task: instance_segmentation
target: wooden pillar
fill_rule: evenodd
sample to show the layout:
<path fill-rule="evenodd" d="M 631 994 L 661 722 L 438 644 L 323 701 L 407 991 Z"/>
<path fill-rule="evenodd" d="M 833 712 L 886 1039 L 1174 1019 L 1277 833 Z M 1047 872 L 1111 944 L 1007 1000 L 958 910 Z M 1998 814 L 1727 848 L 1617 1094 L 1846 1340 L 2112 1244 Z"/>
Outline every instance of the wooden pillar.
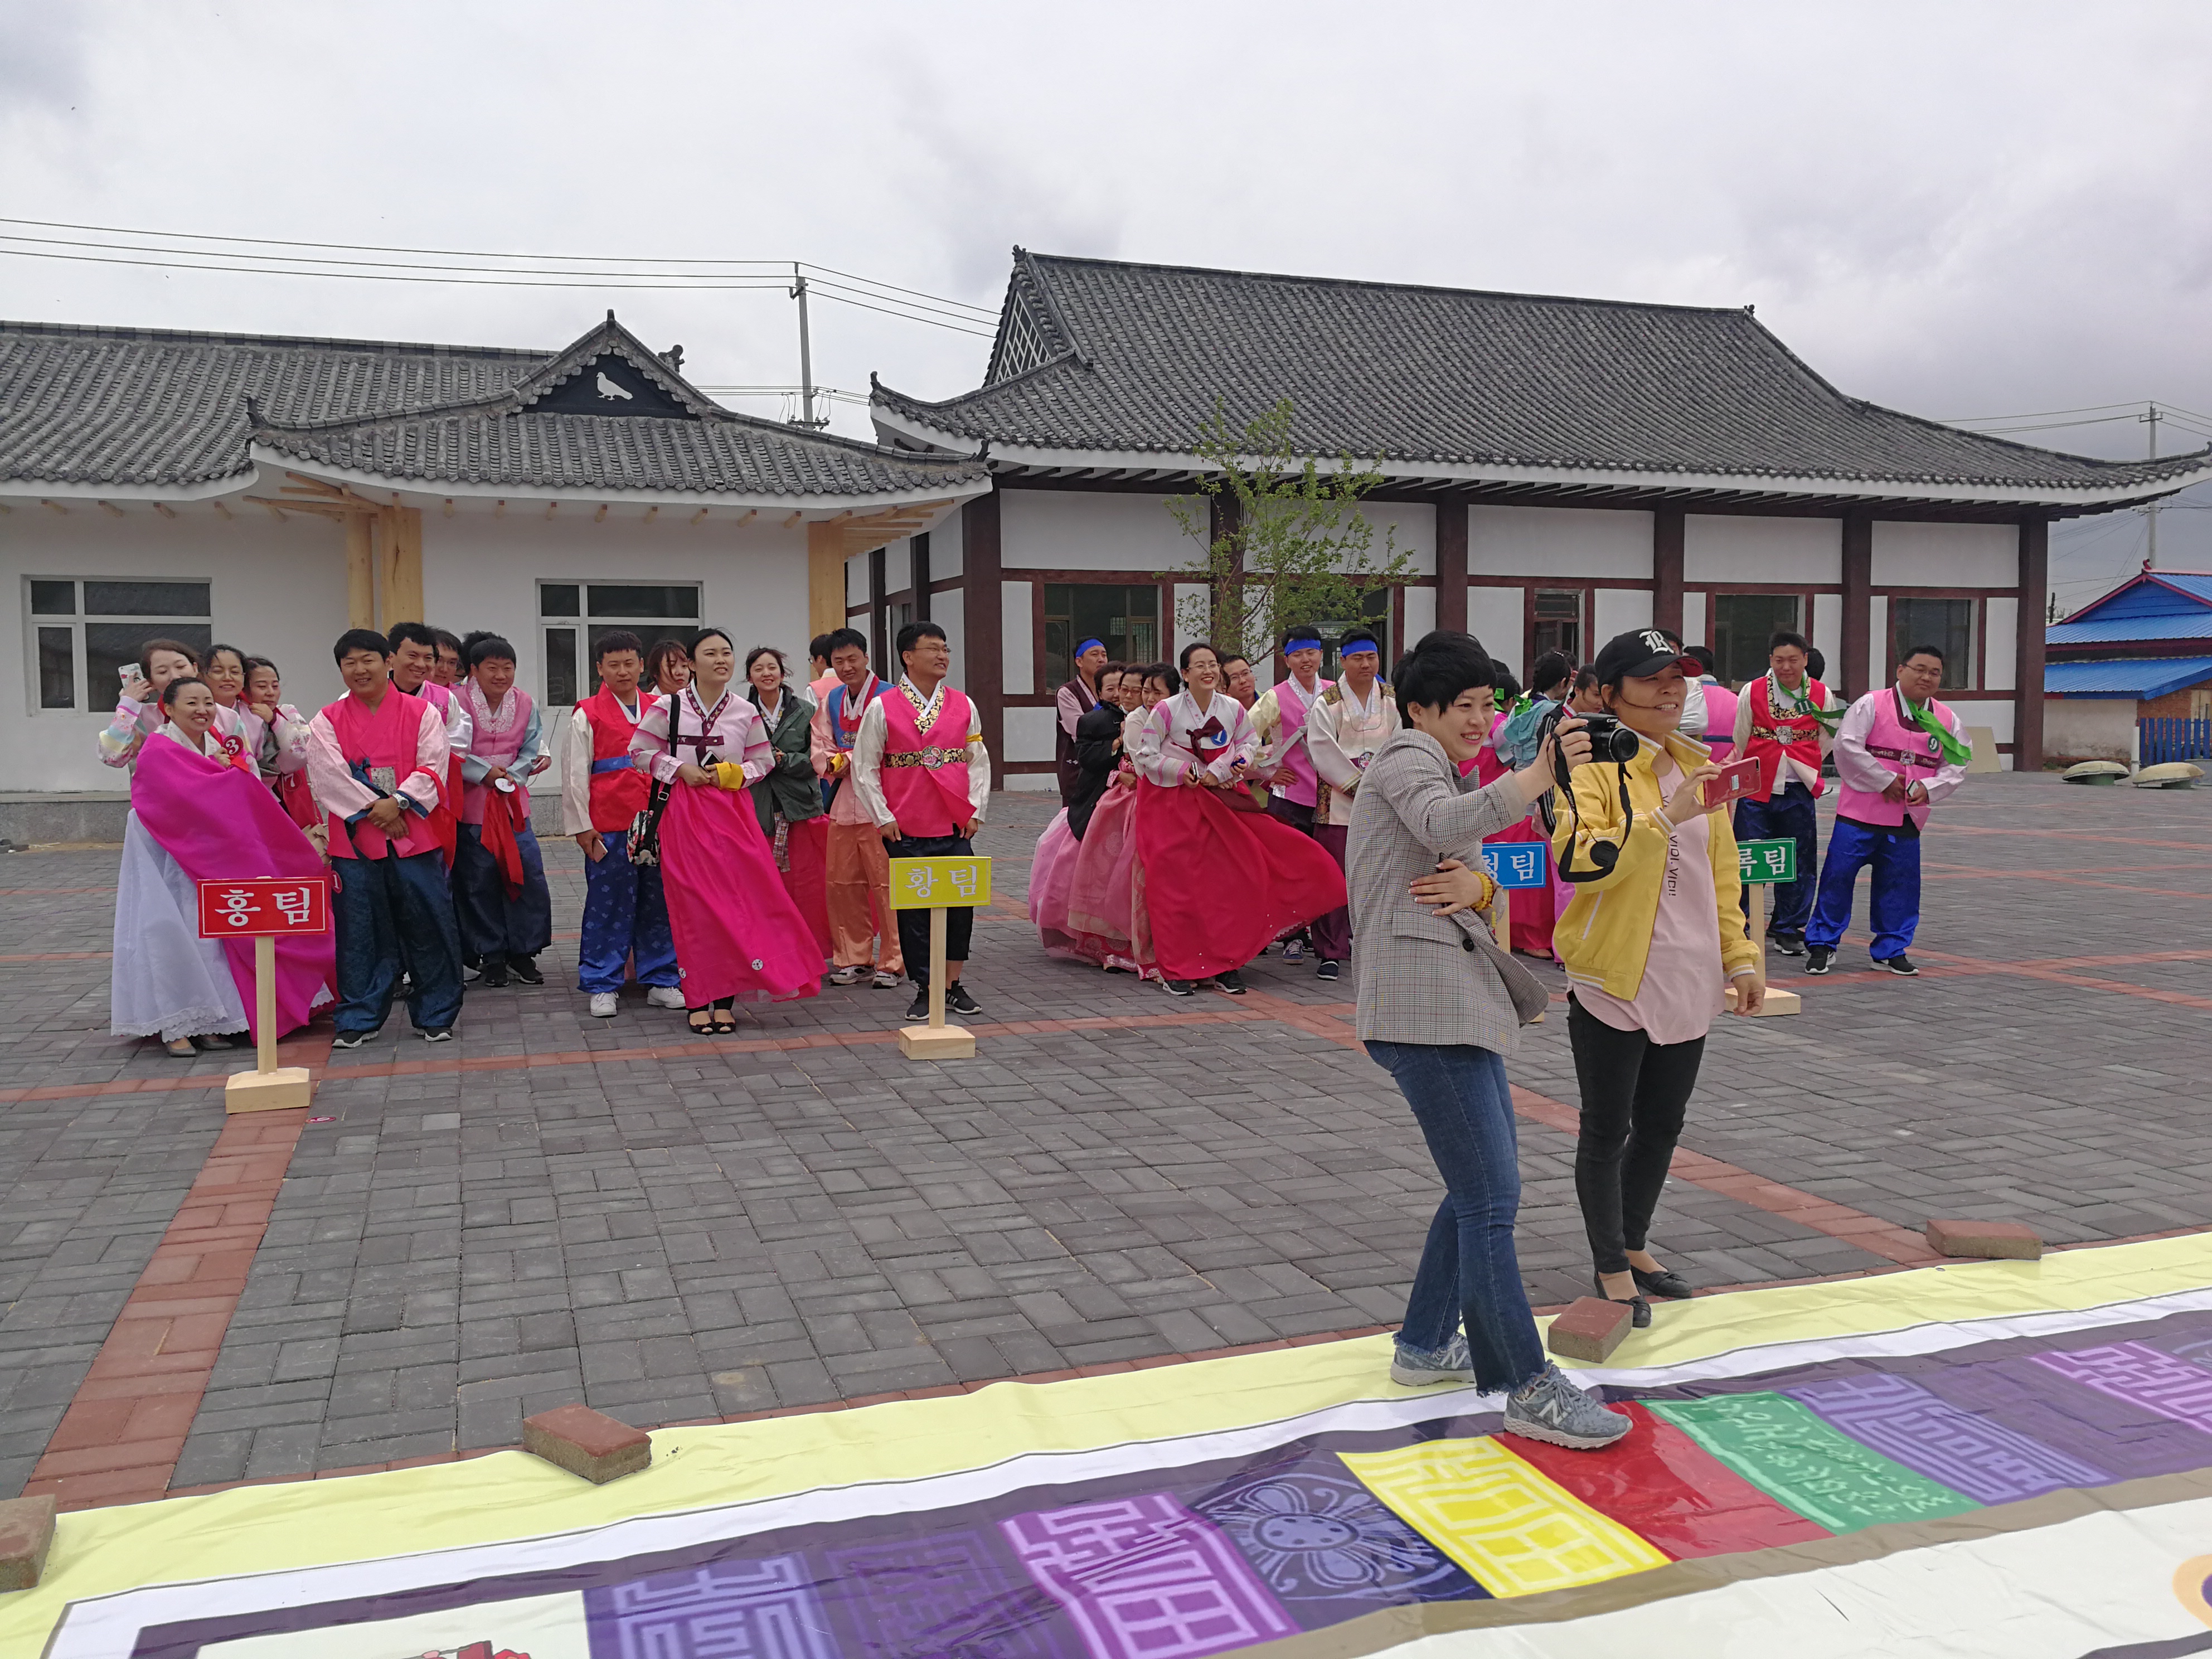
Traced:
<path fill-rule="evenodd" d="M 374 516 L 361 513 L 348 513 L 344 519 L 347 564 L 348 629 L 373 629 L 376 628 L 374 574 Z"/>
<path fill-rule="evenodd" d="M 2048 521 L 2040 517 L 2023 518 L 2018 527 L 2019 587 L 2014 755 L 2014 770 L 2039 772 L 2043 767 L 2045 662 L 2045 616 L 2048 586 Z"/>
<path fill-rule="evenodd" d="M 969 501 L 963 507 L 963 647 L 966 692 L 975 708 L 986 744 L 992 757 L 994 787 L 1004 787 L 1004 661 L 1000 496 L 995 491 Z"/>
<path fill-rule="evenodd" d="M 1464 633 L 1468 629 L 1469 505 L 1464 495 L 1447 494 L 1439 498 L 1435 509 L 1436 624 L 1437 629 Z M 1416 641 L 1404 641 L 1401 649 L 1409 649 Z"/>
<path fill-rule="evenodd" d="M 1653 626 L 1684 639 L 1683 594 L 1686 513 L 1680 507 L 1660 507 L 1653 514 Z"/>
<path fill-rule="evenodd" d="M 807 524 L 808 627 L 810 638 L 846 626 L 846 580 L 844 539 L 834 525 L 819 520 Z"/>
<path fill-rule="evenodd" d="M 913 611 L 915 621 L 931 620 L 930 536 L 925 532 L 914 536 L 910 542 L 910 580 L 913 596 Z"/>
<path fill-rule="evenodd" d="M 1839 682 L 1844 697 L 1853 700 L 1872 689 L 1869 680 L 1869 665 L 1874 643 L 1871 634 L 1871 568 L 1873 518 L 1863 510 L 1846 513 L 1842 521 L 1841 562 L 1842 610 L 1840 650 L 1840 675 L 1831 672 L 1831 684 Z"/>
<path fill-rule="evenodd" d="M 399 621 L 424 621 L 423 586 L 422 566 L 422 521 L 420 510 L 396 506 L 384 508 L 376 519 L 377 556 L 374 561 L 378 621 L 374 625 L 386 633 Z"/>
<path fill-rule="evenodd" d="M 871 641 L 871 659 L 877 664 L 891 663 L 886 634 L 887 621 L 885 597 L 886 550 L 879 545 L 867 553 L 868 610 L 868 635 Z"/>

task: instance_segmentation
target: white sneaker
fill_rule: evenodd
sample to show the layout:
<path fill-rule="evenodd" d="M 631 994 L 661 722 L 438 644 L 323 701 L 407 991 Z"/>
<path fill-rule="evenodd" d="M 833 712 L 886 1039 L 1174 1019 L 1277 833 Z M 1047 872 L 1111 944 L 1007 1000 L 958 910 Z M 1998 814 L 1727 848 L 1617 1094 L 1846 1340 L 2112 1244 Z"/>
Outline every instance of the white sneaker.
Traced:
<path fill-rule="evenodd" d="M 681 990 L 678 988 L 656 987 L 648 988 L 646 1000 L 648 1006 L 664 1009 L 681 1010 L 686 1006 Z"/>
<path fill-rule="evenodd" d="M 874 989 L 897 989 L 904 982 L 901 975 L 888 969 L 879 969 L 873 973 L 872 983 Z"/>
<path fill-rule="evenodd" d="M 618 998 L 616 993 L 599 993 L 591 994 L 589 1010 L 592 1018 L 608 1018 L 615 1017 L 617 1012 Z"/>

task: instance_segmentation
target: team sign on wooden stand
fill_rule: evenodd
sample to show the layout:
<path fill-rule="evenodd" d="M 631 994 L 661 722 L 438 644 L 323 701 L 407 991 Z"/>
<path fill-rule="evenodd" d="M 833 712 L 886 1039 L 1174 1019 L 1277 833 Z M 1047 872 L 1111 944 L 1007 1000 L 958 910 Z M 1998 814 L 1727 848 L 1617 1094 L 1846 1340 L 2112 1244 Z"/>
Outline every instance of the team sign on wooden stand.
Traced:
<path fill-rule="evenodd" d="M 975 1038 L 966 1029 L 948 1026 L 945 1015 L 946 983 L 947 909 L 953 908 L 982 908 L 991 903 L 991 860 L 987 857 L 895 858 L 890 860 L 891 902 L 893 910 L 925 909 L 930 911 L 928 1014 L 927 1024 L 901 1028 L 899 1037 L 902 1052 L 908 1058 L 934 1060 L 972 1058 Z"/>
<path fill-rule="evenodd" d="M 1796 842 L 1790 838 L 1740 842 L 1738 845 L 1741 878 L 1749 895 L 1749 937 L 1759 947 L 1759 977 L 1765 981 L 1768 888 L 1774 884 L 1789 884 L 1796 879 Z M 1759 1013 L 1763 1017 L 1797 1014 L 1802 1011 L 1802 1000 L 1796 993 L 1769 988 Z M 1729 988 L 1731 1004 L 1735 999 L 1735 987 Z"/>
<path fill-rule="evenodd" d="M 276 1065 L 276 1024 L 275 943 L 278 936 L 322 935 L 331 929 L 328 879 L 293 878 L 198 882 L 200 936 L 208 939 L 253 938 L 254 943 L 256 1068 L 231 1075 L 225 1089 L 227 1113 L 307 1107 L 312 1097 L 310 1073 L 306 1067 L 279 1067 Z"/>

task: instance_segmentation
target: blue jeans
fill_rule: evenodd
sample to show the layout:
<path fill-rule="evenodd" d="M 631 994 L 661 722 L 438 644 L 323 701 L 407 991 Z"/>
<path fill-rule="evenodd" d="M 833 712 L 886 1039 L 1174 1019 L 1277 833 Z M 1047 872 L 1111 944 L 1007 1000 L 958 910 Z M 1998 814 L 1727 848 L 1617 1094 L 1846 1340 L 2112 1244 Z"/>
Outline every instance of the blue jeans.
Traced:
<path fill-rule="evenodd" d="M 1870 956 L 1879 963 L 1905 953 L 1914 939 L 1920 902 L 1920 839 L 1839 817 L 1832 830 L 1826 860 L 1820 872 L 1816 909 L 1806 935 L 1808 945 L 1835 951 L 1850 921 L 1856 880 L 1861 868 L 1872 863 L 1869 913 L 1871 933 Z"/>
<path fill-rule="evenodd" d="M 1474 1046 L 1409 1044 L 1368 1041 L 1370 1057 L 1390 1073 L 1416 1117 L 1448 1193 L 1432 1219 L 1399 1338 L 1407 1346 L 1433 1351 L 1448 1342 L 1455 1328 L 1463 1324 L 1479 1386 L 1486 1392 L 1512 1391 L 1540 1373 L 1546 1364 L 1519 1269 L 1512 1236 L 1520 1192 L 1516 1137 L 1505 1069 L 1499 1054 Z"/>
<path fill-rule="evenodd" d="M 1796 842 L 1796 881 L 1774 886 L 1770 897 L 1768 930 L 1771 936 L 1802 939 L 1814 907 L 1818 871 L 1817 812 L 1814 797 L 1806 787 L 1794 778 L 1766 802 L 1740 799 L 1734 807 L 1734 830 L 1737 841 L 1790 839 Z M 1748 916 L 1748 888 L 1741 901 Z"/>
<path fill-rule="evenodd" d="M 619 992 L 633 957 L 637 980 L 646 987 L 663 988 L 678 986 L 677 959 L 659 866 L 633 865 L 628 854 L 628 831 L 600 831 L 606 855 L 599 860 L 586 860 L 586 894 L 582 915 L 578 989 L 592 994 Z"/>

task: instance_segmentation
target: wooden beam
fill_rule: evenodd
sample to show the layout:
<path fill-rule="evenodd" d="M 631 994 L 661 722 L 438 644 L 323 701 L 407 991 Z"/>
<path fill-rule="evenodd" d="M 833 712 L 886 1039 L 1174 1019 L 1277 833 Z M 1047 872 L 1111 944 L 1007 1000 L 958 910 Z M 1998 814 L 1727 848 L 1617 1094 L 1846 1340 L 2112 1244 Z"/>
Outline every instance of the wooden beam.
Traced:
<path fill-rule="evenodd" d="M 173 520 L 178 516 L 173 508 L 160 501 L 152 502 L 154 510 L 162 517 Z"/>
<path fill-rule="evenodd" d="M 1001 583 L 1000 495 L 995 490 L 969 501 L 963 509 L 963 665 L 965 690 L 975 708 L 981 733 L 992 761 L 994 787 L 1003 787 L 1005 771 L 1003 602 Z M 1172 643 L 1171 630 L 1162 643 L 1164 648 Z"/>
<path fill-rule="evenodd" d="M 446 498 L 443 504 L 443 517 L 449 519 L 455 517 L 457 511 L 453 498 Z"/>
<path fill-rule="evenodd" d="M 1685 639 L 1683 607 L 1686 514 L 1680 507 L 1662 507 L 1653 513 L 1653 626 Z"/>
<path fill-rule="evenodd" d="M 2038 515 L 2022 519 L 2018 526 L 2018 595 L 2014 707 L 2014 767 L 2016 771 L 2040 772 L 2044 765 L 2045 652 L 2045 617 L 2048 586 L 2048 522 Z"/>
<path fill-rule="evenodd" d="M 554 519 L 557 511 L 559 502 L 557 499 L 548 502 L 544 517 L 549 521 Z"/>
<path fill-rule="evenodd" d="M 226 521 L 232 520 L 233 515 L 225 501 L 218 500 L 211 503 L 216 514 Z"/>
<path fill-rule="evenodd" d="M 828 632 L 846 624 L 846 553 L 842 539 L 831 526 L 817 523 L 808 526 L 807 547 L 809 636 Z"/>
<path fill-rule="evenodd" d="M 1843 607 L 1840 638 L 1840 684 L 1846 700 L 1855 699 L 1871 689 L 1869 678 L 1873 641 L 1871 636 L 1871 588 L 1872 516 L 1863 510 L 1844 514 L 1841 536 L 1841 576 Z"/>
<path fill-rule="evenodd" d="M 593 523 L 599 523 L 604 522 L 609 514 L 609 506 L 603 502 L 599 507 L 593 517 Z"/>
<path fill-rule="evenodd" d="M 1436 529 L 1437 628 L 1464 634 L 1468 626 L 1469 505 L 1463 495 L 1449 494 L 1438 500 L 1434 508 Z M 1404 641 L 1400 648 L 1408 650 L 1414 641 Z"/>
<path fill-rule="evenodd" d="M 249 501 L 255 501 L 267 510 L 270 515 L 280 522 L 285 521 L 286 516 L 284 510 L 274 501 L 264 498 L 248 497 Z"/>
<path fill-rule="evenodd" d="M 101 500 L 96 503 L 101 509 L 111 515 L 118 517 L 125 516 L 124 510 L 108 501 Z"/>
<path fill-rule="evenodd" d="M 495 501 L 495 518 L 503 518 L 507 503 L 503 498 Z"/>
<path fill-rule="evenodd" d="M 40 504 L 62 515 L 67 515 L 69 509 L 64 506 L 54 501 L 48 499 L 42 500 Z"/>
<path fill-rule="evenodd" d="M 799 525 L 804 516 L 803 512 L 796 511 L 783 521 L 782 528 L 788 530 Z M 817 629 L 817 632 L 824 630 Z"/>
<path fill-rule="evenodd" d="M 651 524 L 655 520 L 660 509 L 659 503 L 648 507 L 642 521 L 647 524 Z"/>
<path fill-rule="evenodd" d="M 351 493 L 343 486 L 288 470 L 284 476 L 301 489 L 341 500 Z"/>
<path fill-rule="evenodd" d="M 696 526 L 705 520 L 708 515 L 709 509 L 702 507 L 696 511 L 688 521 L 689 526 Z"/>
<path fill-rule="evenodd" d="M 349 628 L 370 629 L 374 628 L 374 574 L 372 526 L 374 521 L 365 514 L 349 514 L 344 519 Z"/>

